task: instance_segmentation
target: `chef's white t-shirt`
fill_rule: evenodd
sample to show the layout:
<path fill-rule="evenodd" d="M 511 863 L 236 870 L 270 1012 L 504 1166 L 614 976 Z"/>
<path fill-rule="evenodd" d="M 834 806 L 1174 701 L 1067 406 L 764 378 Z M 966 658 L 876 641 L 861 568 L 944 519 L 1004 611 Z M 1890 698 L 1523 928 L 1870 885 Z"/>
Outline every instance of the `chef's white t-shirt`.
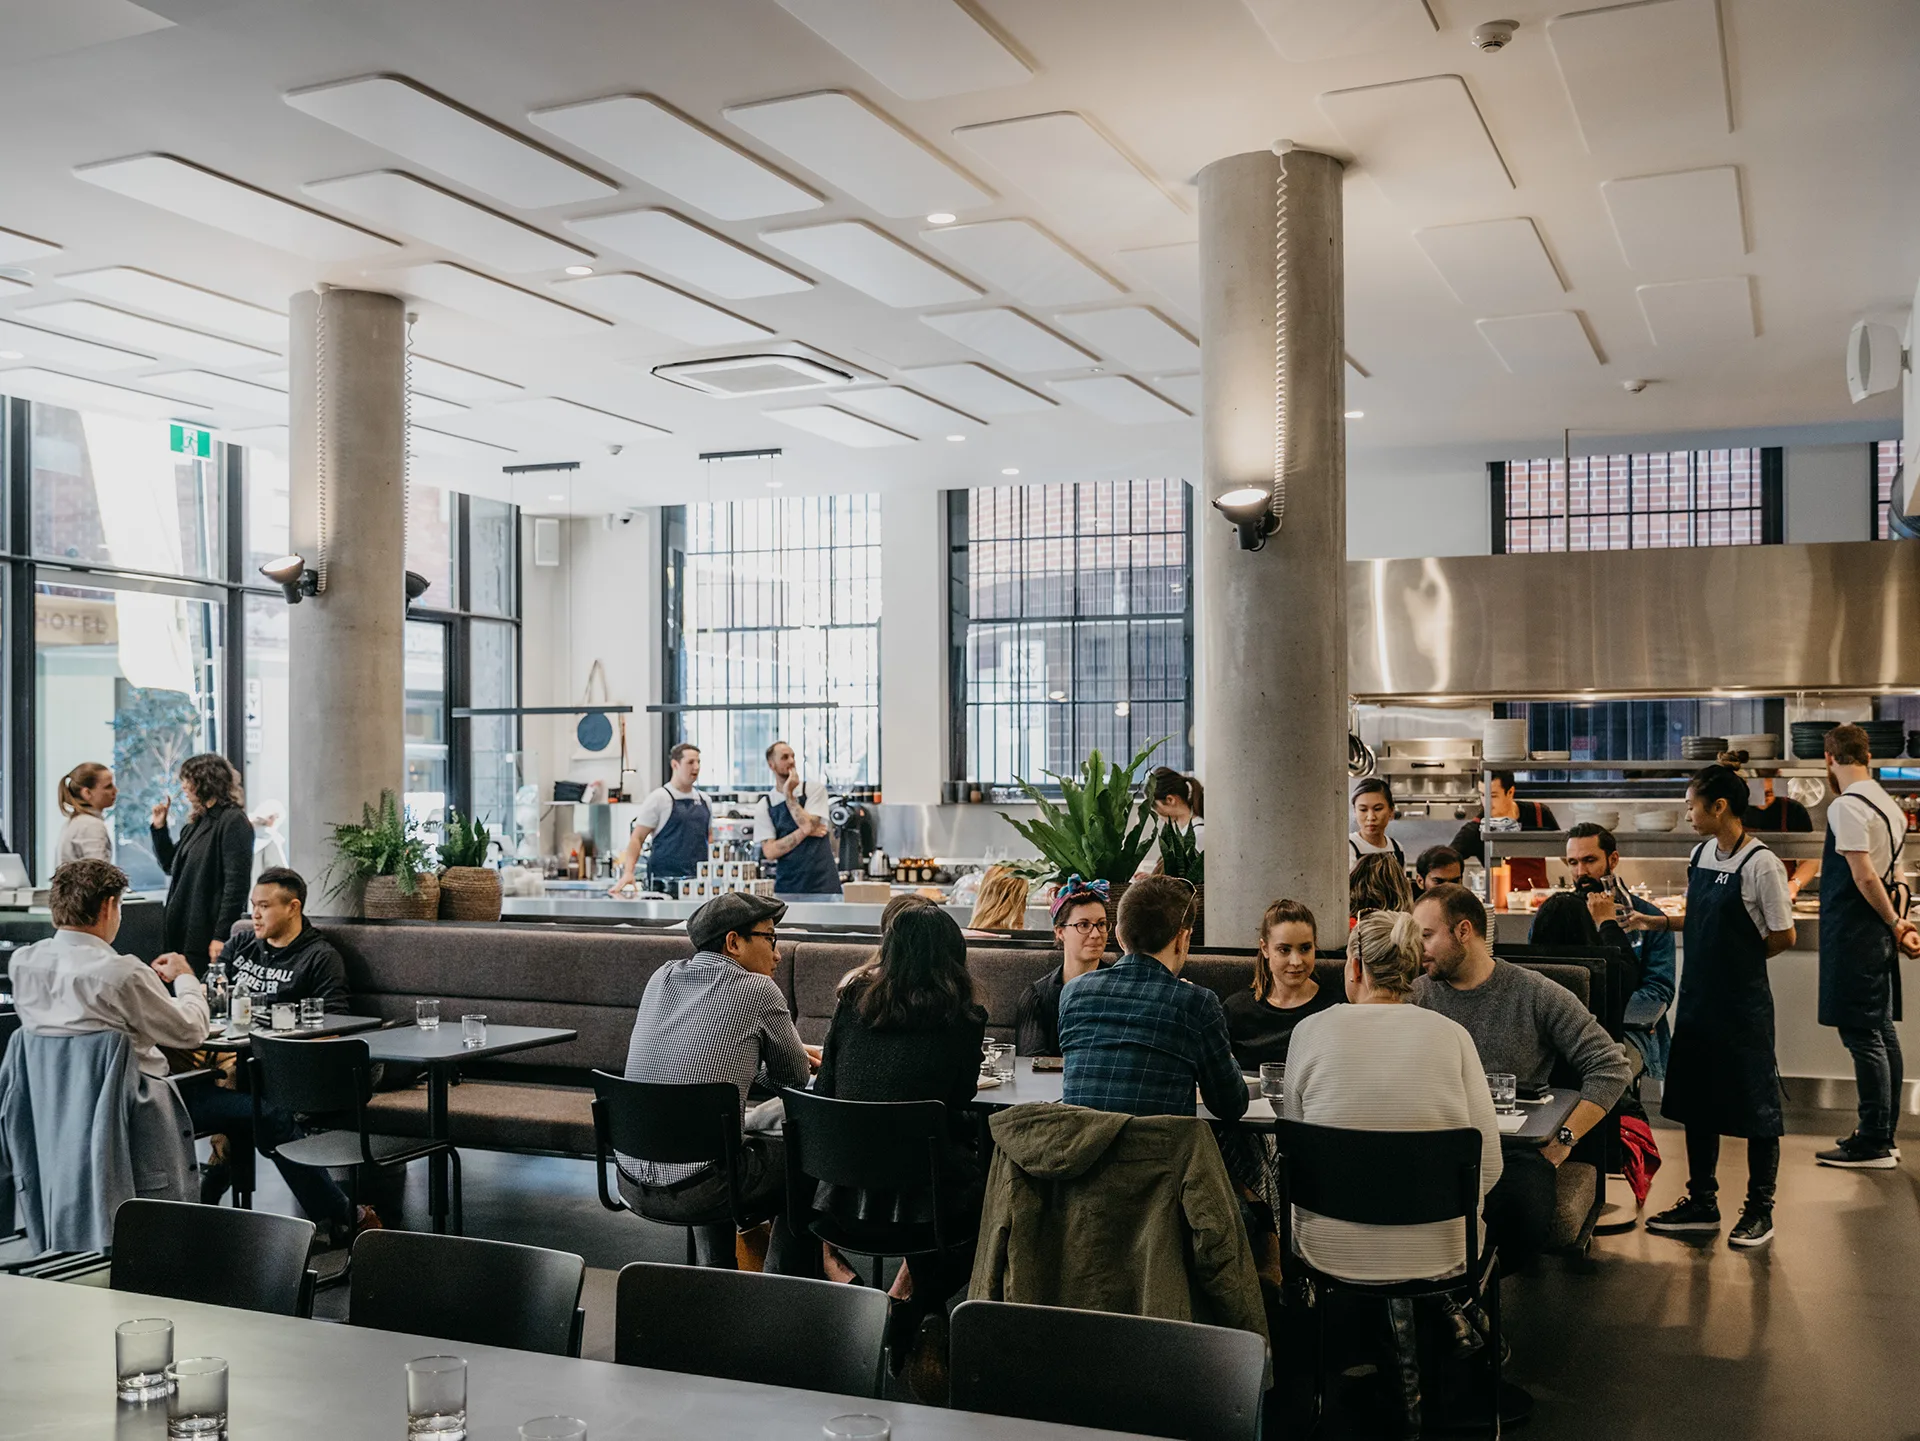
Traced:
<path fill-rule="evenodd" d="M 778 791 L 769 791 L 758 798 L 754 815 L 753 841 L 759 846 L 778 838 L 772 819 L 772 807 L 786 803 L 786 796 Z M 809 813 L 824 820 L 832 796 L 821 781 L 803 779 L 801 787 L 801 805 Z"/>
<path fill-rule="evenodd" d="M 675 802 L 681 800 L 697 800 L 710 810 L 709 802 L 696 790 L 682 791 L 670 785 L 655 788 L 646 794 L 636 805 L 635 826 L 645 826 L 657 833 L 671 816 Z"/>
<path fill-rule="evenodd" d="M 1749 917 L 1763 936 L 1789 929 L 1794 922 L 1792 898 L 1784 862 L 1755 837 L 1749 836 L 1731 857 L 1718 855 L 1717 842 L 1710 838 L 1700 844 L 1694 852 L 1693 863 L 1707 870 L 1725 872 L 1740 870 L 1743 905 Z M 1748 853 L 1757 847 L 1764 853 L 1747 860 Z"/>
<path fill-rule="evenodd" d="M 1833 837 L 1835 848 L 1842 852 L 1867 852 L 1875 875 L 1885 879 L 1906 833 L 1907 823 L 1903 810 L 1875 780 L 1865 779 L 1850 786 L 1827 806 L 1827 825 Z M 1886 825 L 1873 812 L 1877 810 L 1885 817 Z"/>
<path fill-rule="evenodd" d="M 1365 856 L 1373 854 L 1392 854 L 1404 864 L 1405 860 L 1404 852 L 1389 834 L 1386 844 L 1377 846 L 1372 844 L 1357 830 L 1349 834 L 1349 870 L 1350 874 Z"/>

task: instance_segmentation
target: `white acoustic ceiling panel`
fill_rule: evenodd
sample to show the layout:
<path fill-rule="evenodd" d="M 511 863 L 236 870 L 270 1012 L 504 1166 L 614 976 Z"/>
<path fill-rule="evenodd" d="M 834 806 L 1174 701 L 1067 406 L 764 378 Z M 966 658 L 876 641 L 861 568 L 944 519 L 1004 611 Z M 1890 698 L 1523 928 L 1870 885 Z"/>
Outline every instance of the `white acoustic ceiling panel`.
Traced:
<path fill-rule="evenodd" d="M 23 261 L 40 258 L 60 251 L 62 247 L 56 244 L 14 231 L 0 228 L 0 265 L 16 265 Z"/>
<path fill-rule="evenodd" d="M 1190 418 L 1186 412 L 1129 377 L 1101 376 L 1048 382 L 1050 387 L 1082 407 L 1107 420 L 1121 424 L 1140 424 L 1159 423 Z"/>
<path fill-rule="evenodd" d="M 555 282 L 554 288 L 616 316 L 690 345 L 720 345 L 763 338 L 774 331 L 664 284 L 634 273 L 612 273 Z"/>
<path fill-rule="evenodd" d="M 437 262 L 397 271 L 393 279 L 411 295 L 490 321 L 512 330 L 541 335 L 572 336 L 595 334 L 612 327 L 610 322 L 449 262 Z"/>
<path fill-rule="evenodd" d="M 1747 250 L 1737 167 L 1725 166 L 1603 182 L 1601 186 L 1627 264 L 1637 271 L 1675 275 L 1704 270 L 1721 271 L 1740 264 Z"/>
<path fill-rule="evenodd" d="M 143 382 L 224 408 L 233 408 L 284 417 L 289 409 L 287 391 L 202 370 L 190 370 L 143 376 Z"/>
<path fill-rule="evenodd" d="M 510 273 L 555 269 L 593 259 L 590 253 L 399 171 L 383 170 L 307 184 L 302 188 L 309 196 L 462 257 Z"/>
<path fill-rule="evenodd" d="M 841 392 L 838 400 L 895 427 L 921 434 L 947 433 L 981 425 L 986 423 L 903 387 L 889 386 L 882 388 Z"/>
<path fill-rule="evenodd" d="M 149 418 L 176 418 L 199 419 L 209 414 L 204 406 L 125 387 L 34 367 L 0 370 L 0 393 L 81 410 L 98 411 Z"/>
<path fill-rule="evenodd" d="M 654 269 L 724 298 L 739 299 L 811 290 L 813 282 L 667 210 L 648 208 L 570 220 L 567 226 L 599 244 L 618 251 Z"/>
<path fill-rule="evenodd" d="M 412 420 L 435 419 L 466 412 L 470 407 L 457 402 L 443 399 L 412 389 L 408 395 L 408 405 L 409 415 Z"/>
<path fill-rule="evenodd" d="M 410 453 L 460 458 L 477 458 L 497 460 L 501 457 L 518 453 L 511 447 L 487 442 L 415 425 L 408 428 L 408 447 Z"/>
<path fill-rule="evenodd" d="M 7 66 L 12 67 L 168 28 L 177 23 L 152 9 L 126 0 L 60 0 L 57 4 L 37 3 L 33 0 L 5 0 L 0 5 L 0 29 L 5 33 Z"/>
<path fill-rule="evenodd" d="M 1029 67 L 955 0 L 776 0 L 786 10 L 896 94 L 916 101 L 1023 83 L 1032 76 Z"/>
<path fill-rule="evenodd" d="M 1156 181 L 1081 115 L 1071 112 L 1056 112 L 961 127 L 953 134 L 1051 212 L 1106 240 L 1163 239 L 1168 229 L 1191 231 L 1192 217 Z"/>
<path fill-rule="evenodd" d="M 825 405 L 809 405 L 762 412 L 767 418 L 854 448 L 873 448 L 913 444 L 917 438 L 833 406 Z"/>
<path fill-rule="evenodd" d="M 1595 369 L 1601 362 L 1578 312 L 1563 310 L 1543 313 L 1476 320 L 1476 327 L 1510 373 L 1526 375 Z"/>
<path fill-rule="evenodd" d="M 658 440 L 672 433 L 664 428 L 588 405 L 559 397 L 537 397 L 509 402 L 495 407 L 495 413 L 522 419 L 552 430 L 611 444 Z"/>
<path fill-rule="evenodd" d="M 1057 407 L 1057 401 L 1006 378 L 982 365 L 966 362 L 906 369 L 903 374 L 915 383 L 971 413 L 988 416 L 1041 412 Z"/>
<path fill-rule="evenodd" d="M 843 91 L 824 91 L 725 109 L 722 114 L 731 122 L 886 217 L 899 218 L 941 212 L 961 212 L 990 202 L 992 196 L 924 143 L 858 97 Z"/>
<path fill-rule="evenodd" d="M 1171 398 L 1190 411 L 1197 413 L 1201 405 L 1202 389 L 1202 377 L 1196 373 L 1154 377 L 1153 384 L 1158 391 Z"/>
<path fill-rule="evenodd" d="M 1179 369 L 1200 364 L 1200 347 L 1192 338 L 1152 310 L 1138 305 L 1058 315 L 1055 322 L 1114 360 L 1134 370 Z"/>
<path fill-rule="evenodd" d="M 1733 128 L 1717 0 L 1644 0 L 1561 15 L 1547 21 L 1546 34 L 1588 151 L 1635 150 L 1658 156 L 1678 144 L 1727 135 Z M 1820 23 L 1809 13 L 1808 24 Z"/>
<path fill-rule="evenodd" d="M 1396 205 L 1415 211 L 1449 210 L 1474 201 L 1496 202 L 1514 188 L 1512 177 L 1462 76 L 1446 74 L 1330 92 L 1320 95 L 1318 105 L 1357 157 L 1357 163 Z"/>
<path fill-rule="evenodd" d="M 1119 254 L 1125 267 L 1149 287 L 1189 316 L 1198 317 L 1201 309 L 1199 274 L 1199 248 L 1196 241 L 1123 250 Z"/>
<path fill-rule="evenodd" d="M 930 261 L 873 226 L 861 221 L 838 221 L 761 234 L 763 242 L 888 305 L 901 308 L 960 303 L 980 296 L 980 289 Z"/>
<path fill-rule="evenodd" d="M 10 277 L 0 276 L 0 297 L 15 295 L 31 290 L 32 286 L 28 282 Z"/>
<path fill-rule="evenodd" d="M 1005 219 L 922 230 L 921 241 L 1021 301 L 1041 305 L 1070 305 L 1118 297 L 1120 287 L 1041 228 L 1025 219 Z"/>
<path fill-rule="evenodd" d="M 1241 0 L 1282 58 L 1294 63 L 1306 63 L 1339 56 L 1404 48 L 1431 38 L 1438 28 L 1424 0 Z"/>
<path fill-rule="evenodd" d="M 509 397 L 523 390 L 522 386 L 442 361 L 415 354 L 411 360 L 413 383 L 450 398 L 473 403 L 482 403 Z"/>
<path fill-rule="evenodd" d="M 62 275 L 58 282 L 65 288 L 144 311 L 195 327 L 222 332 L 282 350 L 288 344 L 289 320 L 285 314 L 132 267 L 111 267 Z"/>
<path fill-rule="evenodd" d="M 606 198 L 616 193 L 614 185 L 397 75 L 374 75 L 289 93 L 285 103 L 394 154 L 405 157 L 468 188 L 514 206 L 531 209 Z"/>
<path fill-rule="evenodd" d="M 0 349 L 17 353 L 12 358 L 21 358 L 56 366 L 102 371 L 133 369 L 153 362 L 155 357 L 0 318 Z"/>
<path fill-rule="evenodd" d="M 1028 372 L 1076 368 L 1097 363 L 1099 358 L 1012 309 L 995 308 L 920 317 L 925 323 L 953 339 L 1014 370 Z"/>
<path fill-rule="evenodd" d="M 200 364 L 222 366 L 241 366 L 265 363 L 278 358 L 274 352 L 102 305 L 89 300 L 61 300 L 27 307 L 17 312 L 18 316 L 117 345 L 132 346 L 161 355 L 171 355 Z"/>
<path fill-rule="evenodd" d="M 1756 331 L 1751 282 L 1745 275 L 1639 286 L 1636 292 L 1653 341 L 1664 349 L 1697 350 L 1728 346 L 1753 339 Z"/>
<path fill-rule="evenodd" d="M 75 178 L 286 252 L 322 261 L 346 260 L 400 248 L 394 241 L 169 155 L 151 154 L 75 167 Z"/>
<path fill-rule="evenodd" d="M 652 96 L 622 95 L 530 113 L 529 120 L 581 149 L 722 221 L 751 219 L 819 208 L 822 199 Z"/>
<path fill-rule="evenodd" d="M 1458 301 L 1481 310 L 1533 311 L 1557 304 L 1566 289 L 1533 220 L 1523 217 L 1416 230 L 1414 237 Z"/>

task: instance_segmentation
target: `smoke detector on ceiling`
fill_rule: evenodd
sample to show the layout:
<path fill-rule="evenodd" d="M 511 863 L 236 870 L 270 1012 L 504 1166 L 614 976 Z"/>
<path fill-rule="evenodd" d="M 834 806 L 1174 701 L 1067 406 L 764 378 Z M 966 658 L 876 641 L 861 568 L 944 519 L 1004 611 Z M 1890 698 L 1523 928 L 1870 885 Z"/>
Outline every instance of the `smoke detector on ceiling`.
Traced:
<path fill-rule="evenodd" d="M 838 386 L 852 382 L 853 374 L 795 355 L 764 353 L 665 363 L 652 368 L 653 376 L 718 397 L 754 396 Z"/>
<path fill-rule="evenodd" d="M 1471 36 L 1471 42 L 1476 49 L 1488 53 L 1498 52 L 1511 42 L 1518 27 L 1518 22 L 1508 19 L 1483 23 L 1475 28 Z"/>

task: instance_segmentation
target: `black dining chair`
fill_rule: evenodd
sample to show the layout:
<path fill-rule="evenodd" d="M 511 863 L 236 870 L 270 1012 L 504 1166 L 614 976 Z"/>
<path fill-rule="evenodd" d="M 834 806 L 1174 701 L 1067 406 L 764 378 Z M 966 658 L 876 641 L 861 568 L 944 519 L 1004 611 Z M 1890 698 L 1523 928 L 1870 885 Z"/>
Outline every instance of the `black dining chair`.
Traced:
<path fill-rule="evenodd" d="M 366 1230 L 352 1246 L 348 1321 L 351 1325 L 554 1355 L 579 1357 L 585 1312 L 579 1306 L 586 1264 L 581 1256 L 551 1249 L 450 1235 L 392 1230 Z"/>
<path fill-rule="evenodd" d="M 739 1091 L 732 1083 L 678 1084 L 639 1082 L 597 1070 L 592 1073 L 597 1186 L 601 1204 L 610 1211 L 630 1211 L 663 1224 L 686 1226 L 688 1266 L 697 1264 L 699 1230 L 745 1232 L 770 1219 L 774 1206 L 749 1207 L 743 1197 L 741 1181 L 742 1114 Z M 649 1216 L 644 1202 L 629 1206 L 609 1184 L 609 1167 L 617 1163 L 616 1153 L 637 1160 L 663 1164 L 700 1164 L 720 1167 L 728 1178 L 728 1202 L 708 1217 L 696 1221 Z M 713 1265 L 724 1270 L 737 1264 L 730 1234 L 723 1246 L 718 1235 L 712 1238 Z"/>
<path fill-rule="evenodd" d="M 1267 1342 L 1254 1332 L 1170 1320 L 1055 1307 L 973 1300 L 958 1305 L 951 1318 L 950 1404 L 953 1409 L 1191 1441 L 1258 1441 L 1267 1366 Z"/>
<path fill-rule="evenodd" d="M 883 1291 L 805 1278 L 638 1261 L 622 1268 L 617 1281 L 614 1356 L 615 1363 L 862 1397 L 880 1396 L 882 1358 L 889 1303 Z"/>
<path fill-rule="evenodd" d="M 251 1209 L 256 1180 L 255 1149 L 249 1136 L 235 1137 L 227 1132 L 228 1123 L 216 1121 L 194 1127 L 193 1134 L 195 1140 L 207 1139 L 216 1135 L 227 1135 L 227 1161 L 233 1206 L 238 1209 Z M 219 1071 L 209 1068 L 171 1074 L 166 1078 L 191 1116 L 196 1093 L 217 1089 L 221 1078 Z M 245 1084 L 244 1064 L 239 1067 L 238 1079 Z"/>
<path fill-rule="evenodd" d="M 115 1212 L 109 1282 L 112 1289 L 296 1317 L 311 1316 L 315 1273 L 306 1265 L 316 1228 L 309 1220 L 272 1213 L 139 1198 L 123 1202 Z"/>
<path fill-rule="evenodd" d="M 1396 1132 L 1345 1129 L 1283 1119 L 1276 1124 L 1281 1191 L 1292 1203 L 1280 1208 L 1281 1254 L 1299 1263 L 1313 1292 L 1318 1336 L 1314 1375 L 1314 1415 L 1322 1411 L 1327 1377 L 1326 1344 L 1326 1298 L 1336 1291 L 1385 1301 L 1467 1294 L 1485 1310 L 1492 1327 L 1482 1351 L 1489 1364 L 1487 1391 L 1492 1436 L 1500 1435 L 1501 1323 L 1495 1254 L 1484 1246 L 1480 1214 L 1481 1133 L 1475 1128 Z M 1329 1275 L 1296 1254 L 1291 1214 L 1295 1207 L 1334 1220 L 1372 1226 L 1407 1226 L 1459 1222 L 1463 1229 L 1465 1267 L 1453 1278 L 1362 1283 Z"/>
<path fill-rule="evenodd" d="M 301 1165 L 350 1168 L 349 1196 L 358 1204 L 361 1166 L 392 1169 L 443 1150 L 451 1162 L 453 1232 L 464 1230 L 460 1156 L 450 1142 L 373 1134 L 367 1126 L 366 1104 L 371 1095 L 371 1063 L 367 1043 L 357 1038 L 274 1039 L 257 1032 L 250 1039 L 248 1075 L 253 1098 L 256 1150 Z M 264 1143 L 261 1112 L 265 1106 L 324 1120 L 330 1124 L 272 1148 Z"/>

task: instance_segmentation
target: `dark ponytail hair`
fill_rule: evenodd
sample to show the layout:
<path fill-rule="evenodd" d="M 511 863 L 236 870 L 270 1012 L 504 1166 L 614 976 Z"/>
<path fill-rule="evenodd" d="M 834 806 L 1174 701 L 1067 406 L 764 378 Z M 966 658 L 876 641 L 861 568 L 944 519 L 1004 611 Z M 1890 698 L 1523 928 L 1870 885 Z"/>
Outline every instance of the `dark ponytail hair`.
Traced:
<path fill-rule="evenodd" d="M 1183 774 L 1168 766 L 1159 766 L 1149 773 L 1147 791 L 1149 802 L 1155 802 L 1172 796 L 1186 803 L 1196 818 L 1204 818 L 1203 786 L 1197 778 Z"/>
<path fill-rule="evenodd" d="M 1742 816 L 1750 798 L 1748 783 L 1738 770 L 1730 766 L 1715 764 L 1704 767 L 1695 773 L 1689 784 L 1689 789 L 1709 808 L 1717 801 L 1725 801 L 1736 818 Z"/>

